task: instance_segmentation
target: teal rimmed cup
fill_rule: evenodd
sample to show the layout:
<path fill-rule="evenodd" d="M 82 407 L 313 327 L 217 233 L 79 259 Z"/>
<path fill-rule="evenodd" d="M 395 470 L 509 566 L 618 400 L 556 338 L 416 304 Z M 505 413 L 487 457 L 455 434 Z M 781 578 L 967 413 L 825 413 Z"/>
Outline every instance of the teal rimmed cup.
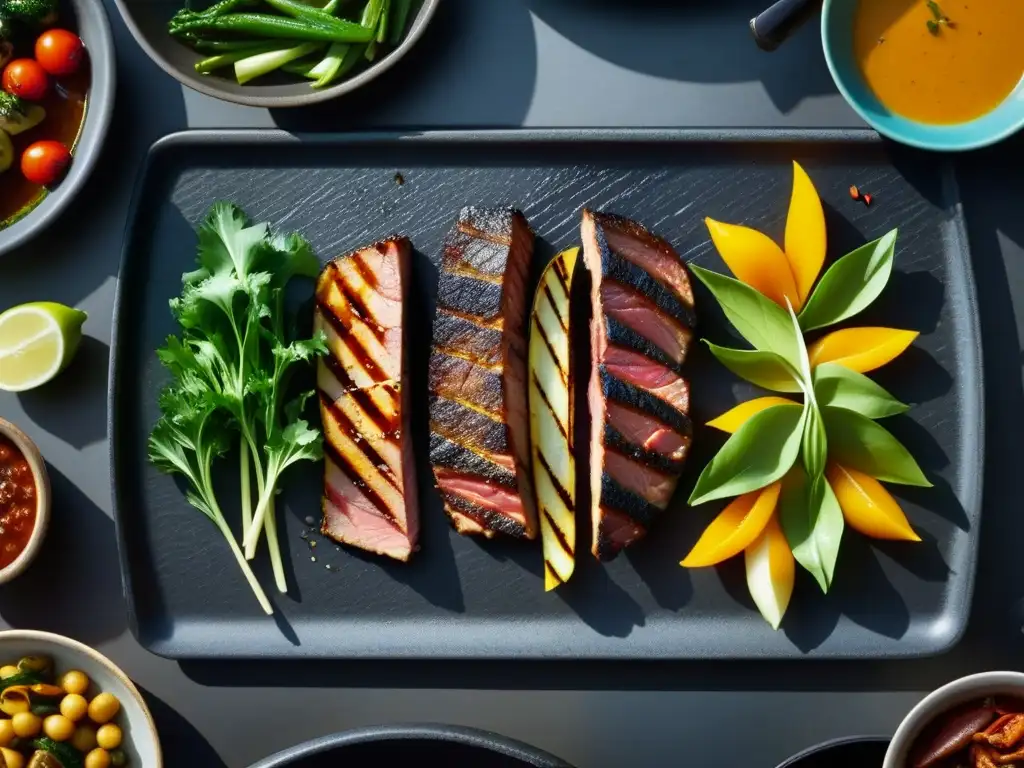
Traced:
<path fill-rule="evenodd" d="M 962 151 L 988 146 L 1008 137 L 1024 126 L 1024 76 L 1002 103 L 989 113 L 968 122 L 944 125 L 921 123 L 893 113 L 880 103 L 862 77 L 853 52 L 853 23 L 857 0 L 824 0 L 821 22 L 822 41 L 827 64 L 835 84 L 848 103 L 868 124 L 881 134 L 900 143 L 924 149 L 940 151 Z"/>

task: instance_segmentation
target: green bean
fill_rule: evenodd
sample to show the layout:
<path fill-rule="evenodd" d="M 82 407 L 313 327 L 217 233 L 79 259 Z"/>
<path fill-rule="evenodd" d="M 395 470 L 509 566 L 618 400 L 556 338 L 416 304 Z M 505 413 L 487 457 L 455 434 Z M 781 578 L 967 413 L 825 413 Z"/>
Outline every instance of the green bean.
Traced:
<path fill-rule="evenodd" d="M 174 20 L 169 29 L 172 35 L 191 32 L 225 32 L 245 34 L 268 38 L 322 42 L 367 42 L 374 31 L 352 24 L 346 24 L 335 19 L 336 25 L 329 25 L 259 13 L 237 13 L 213 17 L 198 14 Z"/>
<path fill-rule="evenodd" d="M 264 45 L 270 42 L 265 39 L 221 40 L 212 39 L 208 40 L 190 35 L 183 35 L 179 37 L 198 51 L 204 53 L 216 54 L 253 49 Z"/>
<path fill-rule="evenodd" d="M 288 43 L 281 41 L 271 41 L 239 49 L 228 51 L 203 59 L 195 64 L 196 73 L 208 74 L 218 69 L 234 64 L 238 61 L 259 54 L 277 50 Z"/>
<path fill-rule="evenodd" d="M 396 46 L 400 44 L 405 34 L 407 25 L 410 17 L 410 11 L 413 4 L 413 0 L 391 0 L 392 14 L 392 18 L 389 25 L 390 29 L 390 42 L 392 46 Z"/>
<path fill-rule="evenodd" d="M 387 39 L 388 25 L 390 13 L 391 0 L 383 0 L 381 14 L 377 26 L 377 32 L 375 40 L 379 44 L 385 43 Z"/>
<path fill-rule="evenodd" d="M 336 62 L 336 66 L 332 66 L 325 72 L 321 74 L 319 78 L 312 86 L 316 88 L 322 88 L 340 79 L 346 75 L 358 64 L 364 53 L 364 46 L 353 45 L 348 48 L 343 57 Z"/>
<path fill-rule="evenodd" d="M 345 30 L 353 36 L 350 42 L 366 42 L 373 38 L 374 29 L 364 25 L 340 19 L 321 9 L 309 5 L 299 0 L 265 0 L 266 4 L 278 11 L 297 20 L 323 25 L 330 26 L 339 30 Z M 380 0 L 369 0 L 373 2 L 380 2 Z"/>

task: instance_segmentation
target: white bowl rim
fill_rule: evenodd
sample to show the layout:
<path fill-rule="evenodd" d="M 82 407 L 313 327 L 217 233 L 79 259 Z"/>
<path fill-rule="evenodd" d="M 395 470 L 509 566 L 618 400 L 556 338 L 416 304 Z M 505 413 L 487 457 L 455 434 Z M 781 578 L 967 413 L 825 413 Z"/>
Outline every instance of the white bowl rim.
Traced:
<path fill-rule="evenodd" d="M 441 0 L 428 0 L 420 10 L 422 15 L 420 23 L 412 28 L 400 44 L 385 57 L 353 77 L 339 82 L 332 86 L 318 90 L 310 89 L 309 93 L 294 95 L 268 96 L 229 93 L 214 86 L 207 85 L 202 76 L 184 78 L 179 68 L 169 61 L 151 44 L 139 25 L 125 0 L 114 0 L 115 5 L 135 41 L 160 68 L 183 86 L 219 100 L 247 106 L 271 109 L 308 106 L 327 101 L 355 90 L 388 70 L 404 57 L 423 35 L 434 16 Z"/>
<path fill-rule="evenodd" d="M 992 670 L 969 675 L 952 680 L 927 695 L 910 710 L 899 725 L 886 752 L 882 768 L 905 768 L 902 762 L 907 751 L 922 729 L 937 716 L 958 705 L 987 694 L 1006 693 L 1024 696 L 1024 673 L 1010 670 Z M 895 762 L 899 758 L 901 763 Z"/>
<path fill-rule="evenodd" d="M 117 677 L 129 693 L 144 716 L 155 751 L 157 760 L 154 766 L 144 766 L 144 768 L 163 768 L 163 756 L 157 729 L 149 708 L 141 694 L 129 676 L 108 658 L 91 647 L 69 637 L 41 630 L 11 629 L 9 630 L 0 630 L 0 640 L 14 640 L 47 642 L 84 655 Z"/>
<path fill-rule="evenodd" d="M 10 582 L 24 572 L 39 553 L 49 527 L 51 514 L 51 496 L 49 478 L 44 459 L 35 443 L 18 426 L 0 417 L 0 435 L 10 440 L 26 459 L 30 467 L 36 490 L 36 518 L 32 533 L 22 552 L 10 563 L 0 570 L 0 585 Z"/>

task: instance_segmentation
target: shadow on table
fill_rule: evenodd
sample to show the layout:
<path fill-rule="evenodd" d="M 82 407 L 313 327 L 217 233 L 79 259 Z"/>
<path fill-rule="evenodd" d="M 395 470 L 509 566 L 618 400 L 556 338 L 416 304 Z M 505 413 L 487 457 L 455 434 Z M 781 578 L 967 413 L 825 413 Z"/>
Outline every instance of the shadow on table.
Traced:
<path fill-rule="evenodd" d="M 69 636 L 94 646 L 121 635 L 126 628 L 126 614 L 120 598 L 121 587 L 113 522 L 64 475 L 48 464 L 51 486 L 52 514 L 49 532 L 38 558 L 23 575 L 9 584 L 0 587 L 0 617 L 14 628 L 45 630 Z"/>
<path fill-rule="evenodd" d="M 834 92 L 835 87 L 828 73 L 814 21 L 773 54 L 758 50 L 748 28 L 749 20 L 770 4 L 769 0 L 707 0 L 700 2 L 678 2 L 674 0 L 637 0 L 627 3 L 616 0 L 526 0 L 531 12 L 566 38 L 601 59 L 636 72 L 683 81 L 706 83 L 762 82 L 773 103 L 783 112 L 790 112 L 803 98 Z"/>
<path fill-rule="evenodd" d="M 404 58 L 370 84 L 337 99 L 307 108 L 270 110 L 276 125 L 292 132 L 343 131 L 383 125 L 408 127 L 441 126 L 470 128 L 484 125 L 509 127 L 522 125 L 532 101 L 537 69 L 537 49 L 531 16 L 519 1 L 444 0 L 423 37 Z M 418 126 L 408 126 L 404 115 L 417 114 Z M 481 104 L 486 104 L 486 113 L 481 111 Z"/>
<path fill-rule="evenodd" d="M 94 337 L 85 336 L 69 367 L 55 380 L 35 390 L 31 390 L 18 395 L 21 405 L 33 423 L 78 449 L 100 441 L 107 435 L 106 408 L 83 404 L 82 393 L 96 394 L 106 391 L 109 362 L 109 346 Z"/>
<path fill-rule="evenodd" d="M 204 768 L 226 768 L 226 764 L 218 755 L 197 729 L 169 705 L 146 689 L 138 686 L 152 713 L 160 738 L 165 766 L 192 766 Z"/>

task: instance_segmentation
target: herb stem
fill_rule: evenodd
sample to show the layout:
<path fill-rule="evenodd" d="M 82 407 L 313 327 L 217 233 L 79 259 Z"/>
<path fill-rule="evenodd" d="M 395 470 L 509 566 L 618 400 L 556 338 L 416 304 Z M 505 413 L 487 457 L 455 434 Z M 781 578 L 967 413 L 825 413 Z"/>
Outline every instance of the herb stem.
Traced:
<path fill-rule="evenodd" d="M 251 527 L 253 510 L 252 509 L 250 465 L 250 455 L 249 442 L 244 434 L 239 438 L 240 450 L 240 479 L 241 501 L 242 529 L 243 535 Z"/>
<path fill-rule="evenodd" d="M 215 501 L 211 498 L 217 513 L 216 523 L 227 541 L 245 577 L 265 613 L 270 616 L 273 612 L 272 606 L 245 558 L 232 532 L 226 522 Z"/>
<path fill-rule="evenodd" d="M 270 550 L 272 567 L 276 586 L 281 593 L 287 593 L 287 583 L 279 543 L 274 495 L 272 493 L 267 509 L 266 531 L 268 544 Z"/>

